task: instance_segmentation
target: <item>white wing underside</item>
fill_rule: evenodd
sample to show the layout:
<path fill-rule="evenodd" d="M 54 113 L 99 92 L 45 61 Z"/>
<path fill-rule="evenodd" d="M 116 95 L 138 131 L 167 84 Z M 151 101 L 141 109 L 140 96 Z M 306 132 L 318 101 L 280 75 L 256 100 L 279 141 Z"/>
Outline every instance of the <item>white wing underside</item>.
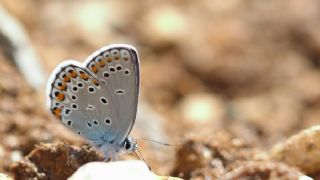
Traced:
<path fill-rule="evenodd" d="M 71 60 L 66 61 L 57 66 L 50 77 L 47 88 L 48 106 L 52 113 L 63 122 L 66 126 L 87 139 L 96 146 L 103 148 L 106 155 L 113 156 L 119 149 L 130 132 L 135 121 L 136 115 L 139 91 L 139 62 L 137 52 L 132 46 L 126 45 L 112 45 L 100 49 L 87 58 L 84 64 Z"/>

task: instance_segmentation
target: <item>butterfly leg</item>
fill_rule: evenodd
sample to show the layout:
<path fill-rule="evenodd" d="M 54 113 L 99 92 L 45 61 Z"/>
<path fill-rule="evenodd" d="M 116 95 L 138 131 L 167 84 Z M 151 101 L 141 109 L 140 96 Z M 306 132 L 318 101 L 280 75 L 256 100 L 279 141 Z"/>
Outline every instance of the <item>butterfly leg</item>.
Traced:
<path fill-rule="evenodd" d="M 105 158 L 105 162 L 106 160 L 109 161 L 116 161 L 117 159 L 117 155 L 116 157 L 117 152 L 117 148 L 115 144 L 111 143 L 113 144 L 109 143 L 106 143 L 104 144 L 100 147 L 99 148 L 103 153 Z"/>

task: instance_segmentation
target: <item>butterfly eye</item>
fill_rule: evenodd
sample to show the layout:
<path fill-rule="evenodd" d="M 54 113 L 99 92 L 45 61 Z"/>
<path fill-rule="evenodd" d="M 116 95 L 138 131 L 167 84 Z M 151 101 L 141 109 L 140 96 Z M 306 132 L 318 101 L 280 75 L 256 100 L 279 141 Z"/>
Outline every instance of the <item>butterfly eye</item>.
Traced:
<path fill-rule="evenodd" d="M 131 144 L 128 142 L 127 144 L 125 141 L 125 149 L 128 150 L 131 148 Z"/>

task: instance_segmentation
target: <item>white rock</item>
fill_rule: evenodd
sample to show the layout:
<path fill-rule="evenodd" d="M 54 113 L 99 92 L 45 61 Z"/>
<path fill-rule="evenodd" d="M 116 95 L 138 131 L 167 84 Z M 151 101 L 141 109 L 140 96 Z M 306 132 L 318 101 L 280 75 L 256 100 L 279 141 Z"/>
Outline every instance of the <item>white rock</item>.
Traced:
<path fill-rule="evenodd" d="M 109 163 L 103 162 L 91 162 L 84 165 L 77 170 L 69 179 L 70 180 L 96 180 L 115 179 L 119 180 L 124 179 L 128 179 L 133 180 L 137 179 L 142 180 L 151 180 L 160 179 L 160 177 L 151 172 L 146 164 L 142 161 L 135 160 L 131 160 L 129 161 L 125 161 L 107 162 Z"/>

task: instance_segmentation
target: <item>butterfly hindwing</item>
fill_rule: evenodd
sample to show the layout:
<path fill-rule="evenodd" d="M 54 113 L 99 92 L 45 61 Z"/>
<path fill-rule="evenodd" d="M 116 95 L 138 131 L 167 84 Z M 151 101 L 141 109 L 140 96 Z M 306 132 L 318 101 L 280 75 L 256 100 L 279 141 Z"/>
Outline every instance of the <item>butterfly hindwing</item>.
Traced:
<path fill-rule="evenodd" d="M 116 116 L 112 113 L 117 110 L 110 100 L 107 90 L 101 86 L 100 82 L 85 68 L 81 67 L 77 62 L 71 61 L 67 61 L 58 66 L 53 75 L 49 94 L 51 100 L 50 107 L 52 113 L 64 123 L 64 124 L 75 132 L 91 141 L 95 144 L 103 143 L 103 141 L 110 141 L 115 139 L 116 130 L 120 125 L 116 120 Z"/>

